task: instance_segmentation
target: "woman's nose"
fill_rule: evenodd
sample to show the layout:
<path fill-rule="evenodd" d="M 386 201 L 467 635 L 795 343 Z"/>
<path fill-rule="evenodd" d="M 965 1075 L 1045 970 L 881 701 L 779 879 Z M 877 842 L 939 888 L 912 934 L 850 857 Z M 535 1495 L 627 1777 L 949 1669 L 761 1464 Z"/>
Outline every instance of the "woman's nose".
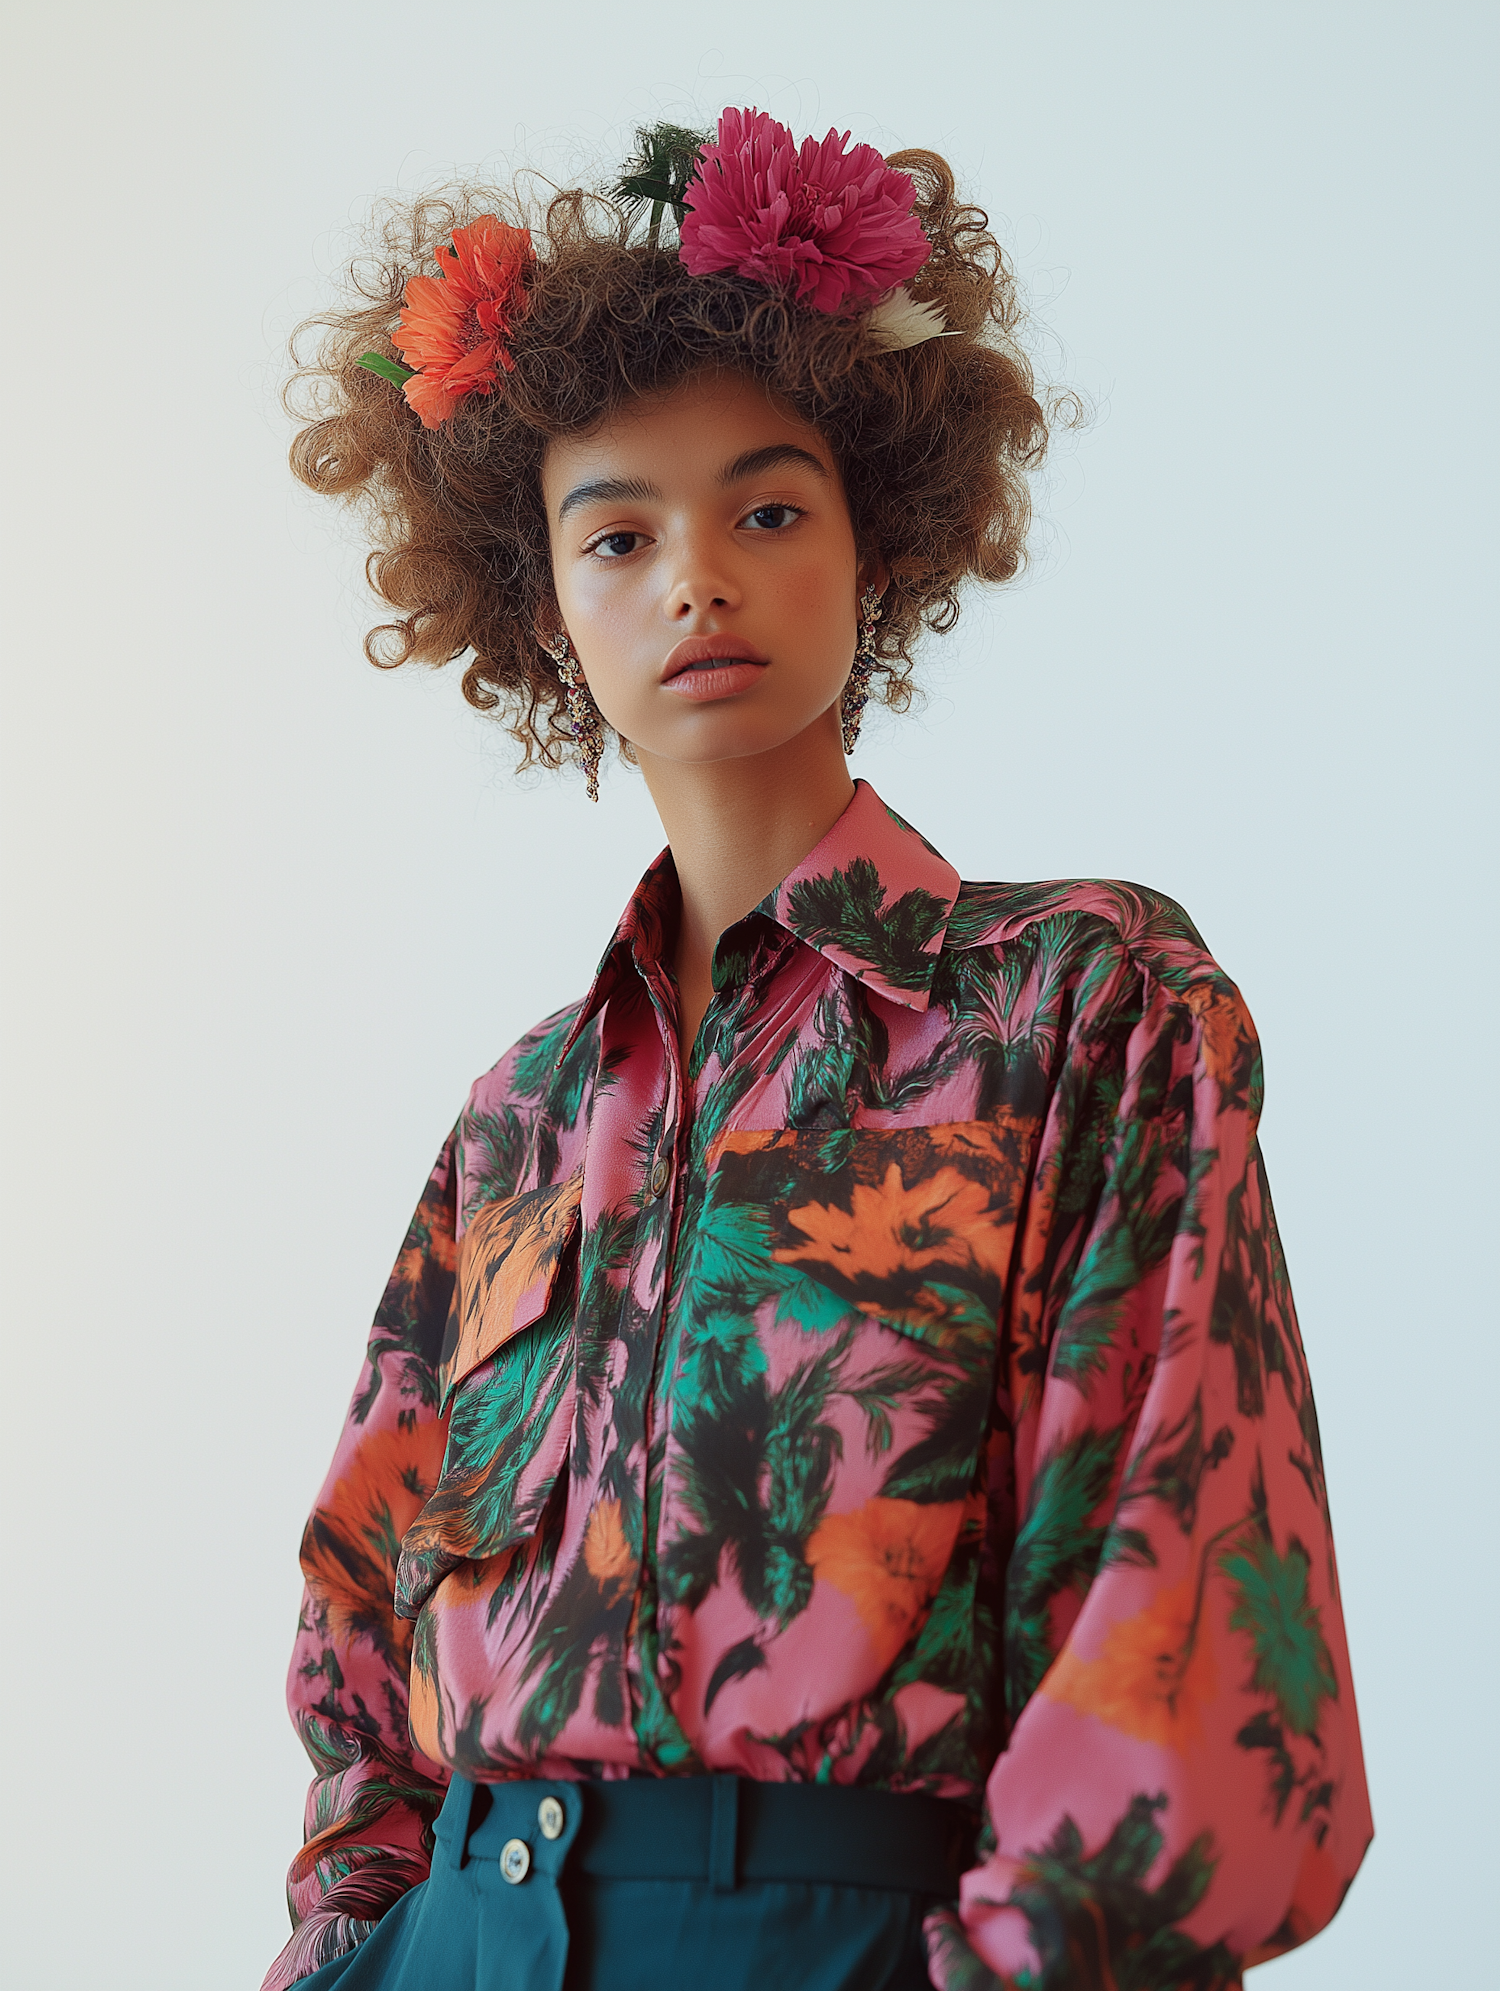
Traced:
<path fill-rule="evenodd" d="M 734 609 L 741 605 L 742 593 L 726 563 L 716 557 L 711 549 L 701 544 L 690 544 L 684 548 L 667 595 L 666 606 L 669 619 L 677 623 L 717 610 Z"/>

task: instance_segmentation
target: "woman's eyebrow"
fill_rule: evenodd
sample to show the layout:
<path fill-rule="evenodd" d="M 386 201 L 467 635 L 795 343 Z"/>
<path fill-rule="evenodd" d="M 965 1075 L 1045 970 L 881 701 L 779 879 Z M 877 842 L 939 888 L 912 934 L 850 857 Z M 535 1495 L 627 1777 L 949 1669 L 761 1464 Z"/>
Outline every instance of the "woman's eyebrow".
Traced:
<path fill-rule="evenodd" d="M 725 486 L 760 474 L 768 470 L 786 465 L 810 468 L 826 480 L 829 473 L 825 464 L 810 451 L 789 443 L 777 443 L 744 453 L 731 461 L 720 474 L 719 482 Z"/>
<path fill-rule="evenodd" d="M 607 478 L 587 482 L 576 487 L 565 496 L 558 507 L 557 517 L 559 524 L 572 512 L 588 504 L 639 501 L 661 498 L 658 487 L 643 479 Z"/>

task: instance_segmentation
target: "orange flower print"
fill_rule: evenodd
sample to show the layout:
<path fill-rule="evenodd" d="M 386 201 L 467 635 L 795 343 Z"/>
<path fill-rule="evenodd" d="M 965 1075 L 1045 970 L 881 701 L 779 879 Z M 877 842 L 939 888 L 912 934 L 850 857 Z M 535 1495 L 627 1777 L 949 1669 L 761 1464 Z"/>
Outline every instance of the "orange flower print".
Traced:
<path fill-rule="evenodd" d="M 1183 1000 L 1198 1020 L 1203 1033 L 1205 1064 L 1211 1076 L 1224 1088 L 1230 1088 L 1243 1034 L 1241 1006 L 1233 996 L 1211 983 L 1198 983 L 1186 990 Z"/>
<path fill-rule="evenodd" d="M 994 1224 L 988 1189 L 952 1167 L 944 1167 L 907 1188 L 898 1163 L 891 1162 L 879 1187 L 855 1184 L 849 1212 L 835 1205 L 809 1204 L 788 1212 L 791 1223 L 809 1239 L 808 1244 L 774 1253 L 779 1262 L 815 1261 L 828 1265 L 852 1283 L 864 1278 L 884 1279 L 941 1265 L 976 1264 L 1002 1276 L 1010 1242 L 1008 1228 Z"/>
<path fill-rule="evenodd" d="M 409 1729 L 416 1746 L 431 1759 L 441 1761 L 444 1744 L 443 1706 L 439 1684 L 431 1667 L 423 1664 L 414 1656 L 409 1675 Z"/>
<path fill-rule="evenodd" d="M 1217 1672 L 1206 1628 L 1197 1607 L 1197 1582 L 1192 1578 L 1159 1593 L 1142 1611 L 1111 1626 L 1097 1658 L 1084 1661 L 1068 1646 L 1042 1681 L 1041 1691 L 1051 1698 L 1094 1715 L 1125 1734 L 1182 1751 L 1202 1738 L 1200 1710 L 1216 1696 Z"/>
<path fill-rule="evenodd" d="M 477 1214 L 464 1236 L 461 1254 L 464 1317 L 486 1302 L 497 1282 L 507 1294 L 521 1295 L 549 1269 L 565 1239 L 578 1205 L 577 1184 L 571 1178 L 560 1190 L 488 1205 Z"/>
<path fill-rule="evenodd" d="M 926 1504 L 876 1496 L 853 1511 L 827 1516 L 809 1539 L 805 1555 L 816 1576 L 852 1599 L 869 1633 L 882 1671 L 894 1659 L 939 1587 L 951 1556 L 964 1502 Z"/>
<path fill-rule="evenodd" d="M 578 1211 L 582 1180 L 581 1173 L 550 1189 L 486 1205 L 475 1215 L 464 1236 L 459 1256 L 458 1338 L 440 1367 L 443 1390 L 503 1345 L 518 1329 L 536 1319 L 546 1299 L 551 1277 Z"/>
<path fill-rule="evenodd" d="M 435 1266 L 442 1271 L 452 1271 L 457 1260 L 458 1246 L 450 1232 L 434 1227 L 429 1236 L 410 1241 L 397 1257 L 392 1283 L 409 1293 L 415 1291 L 430 1267 Z"/>
<path fill-rule="evenodd" d="M 618 1499 L 604 1499 L 597 1504 L 590 1515 L 585 1534 L 583 1553 L 585 1565 L 600 1587 L 606 1608 L 612 1607 L 634 1583 L 636 1571 L 636 1562 L 621 1523 L 621 1506 Z"/>
<path fill-rule="evenodd" d="M 443 1431 L 429 1422 L 410 1430 L 399 1428 L 372 1432 L 363 1439 L 345 1474 L 336 1481 L 326 1501 L 318 1507 L 304 1539 L 302 1564 L 311 1592 L 325 1606 L 330 1635 L 342 1642 L 360 1636 L 372 1624 L 368 1587 L 371 1569 L 379 1571 L 383 1591 L 393 1591 L 402 1538 L 433 1491 L 441 1467 Z M 397 1625 L 398 1637 L 406 1637 L 410 1628 Z"/>
<path fill-rule="evenodd" d="M 479 216 L 471 225 L 454 229 L 450 248 L 439 254 L 439 276 L 413 276 L 407 283 L 402 313 L 392 341 L 415 372 L 404 384 L 404 395 L 426 428 L 437 428 L 472 394 L 492 391 L 500 368 L 511 371 L 514 363 L 505 343 L 527 304 L 522 275 L 535 258 L 528 231 L 509 227 L 495 216 Z"/>

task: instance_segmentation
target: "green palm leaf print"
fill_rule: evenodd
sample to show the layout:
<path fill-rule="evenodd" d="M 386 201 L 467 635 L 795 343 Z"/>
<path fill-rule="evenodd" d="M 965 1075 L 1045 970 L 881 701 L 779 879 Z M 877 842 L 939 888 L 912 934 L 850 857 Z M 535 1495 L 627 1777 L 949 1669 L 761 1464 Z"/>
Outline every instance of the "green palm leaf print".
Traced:
<path fill-rule="evenodd" d="M 792 929 L 814 946 L 835 945 L 860 960 L 872 964 L 893 987 L 916 988 L 930 984 L 935 958 L 929 951 L 946 925 L 948 908 L 945 902 L 923 889 L 913 889 L 886 904 L 880 872 L 872 861 L 858 857 L 846 868 L 822 877 L 799 881 L 790 891 L 787 918 Z"/>
<path fill-rule="evenodd" d="M 1314 1734 L 1324 1699 L 1337 1697 L 1337 1683 L 1329 1650 L 1322 1634 L 1320 1612 L 1308 1599 L 1309 1554 L 1294 1536 L 1284 1557 L 1278 1554 L 1268 1529 L 1257 1520 L 1220 1553 L 1219 1563 L 1237 1597 L 1229 1619 L 1231 1628 L 1248 1633 L 1255 1656 L 1253 1688 L 1274 1697 L 1285 1726 L 1298 1736 Z"/>

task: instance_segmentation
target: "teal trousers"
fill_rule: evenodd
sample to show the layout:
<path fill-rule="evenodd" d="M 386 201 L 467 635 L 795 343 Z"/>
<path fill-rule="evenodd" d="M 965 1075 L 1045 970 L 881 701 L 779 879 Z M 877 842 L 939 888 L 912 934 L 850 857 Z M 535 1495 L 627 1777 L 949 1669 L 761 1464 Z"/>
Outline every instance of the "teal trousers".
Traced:
<path fill-rule="evenodd" d="M 305 1991 L 589 1991 L 931 1991 L 921 1921 L 935 1904 L 956 1898 L 958 1876 L 970 1855 L 973 1819 L 959 1806 L 923 1796 L 804 1785 L 765 1785 L 719 1776 L 603 1782 L 527 1781 L 477 1786 L 455 1777 L 437 1824 L 431 1877 L 401 1898 L 360 1946 L 301 1981 Z"/>

